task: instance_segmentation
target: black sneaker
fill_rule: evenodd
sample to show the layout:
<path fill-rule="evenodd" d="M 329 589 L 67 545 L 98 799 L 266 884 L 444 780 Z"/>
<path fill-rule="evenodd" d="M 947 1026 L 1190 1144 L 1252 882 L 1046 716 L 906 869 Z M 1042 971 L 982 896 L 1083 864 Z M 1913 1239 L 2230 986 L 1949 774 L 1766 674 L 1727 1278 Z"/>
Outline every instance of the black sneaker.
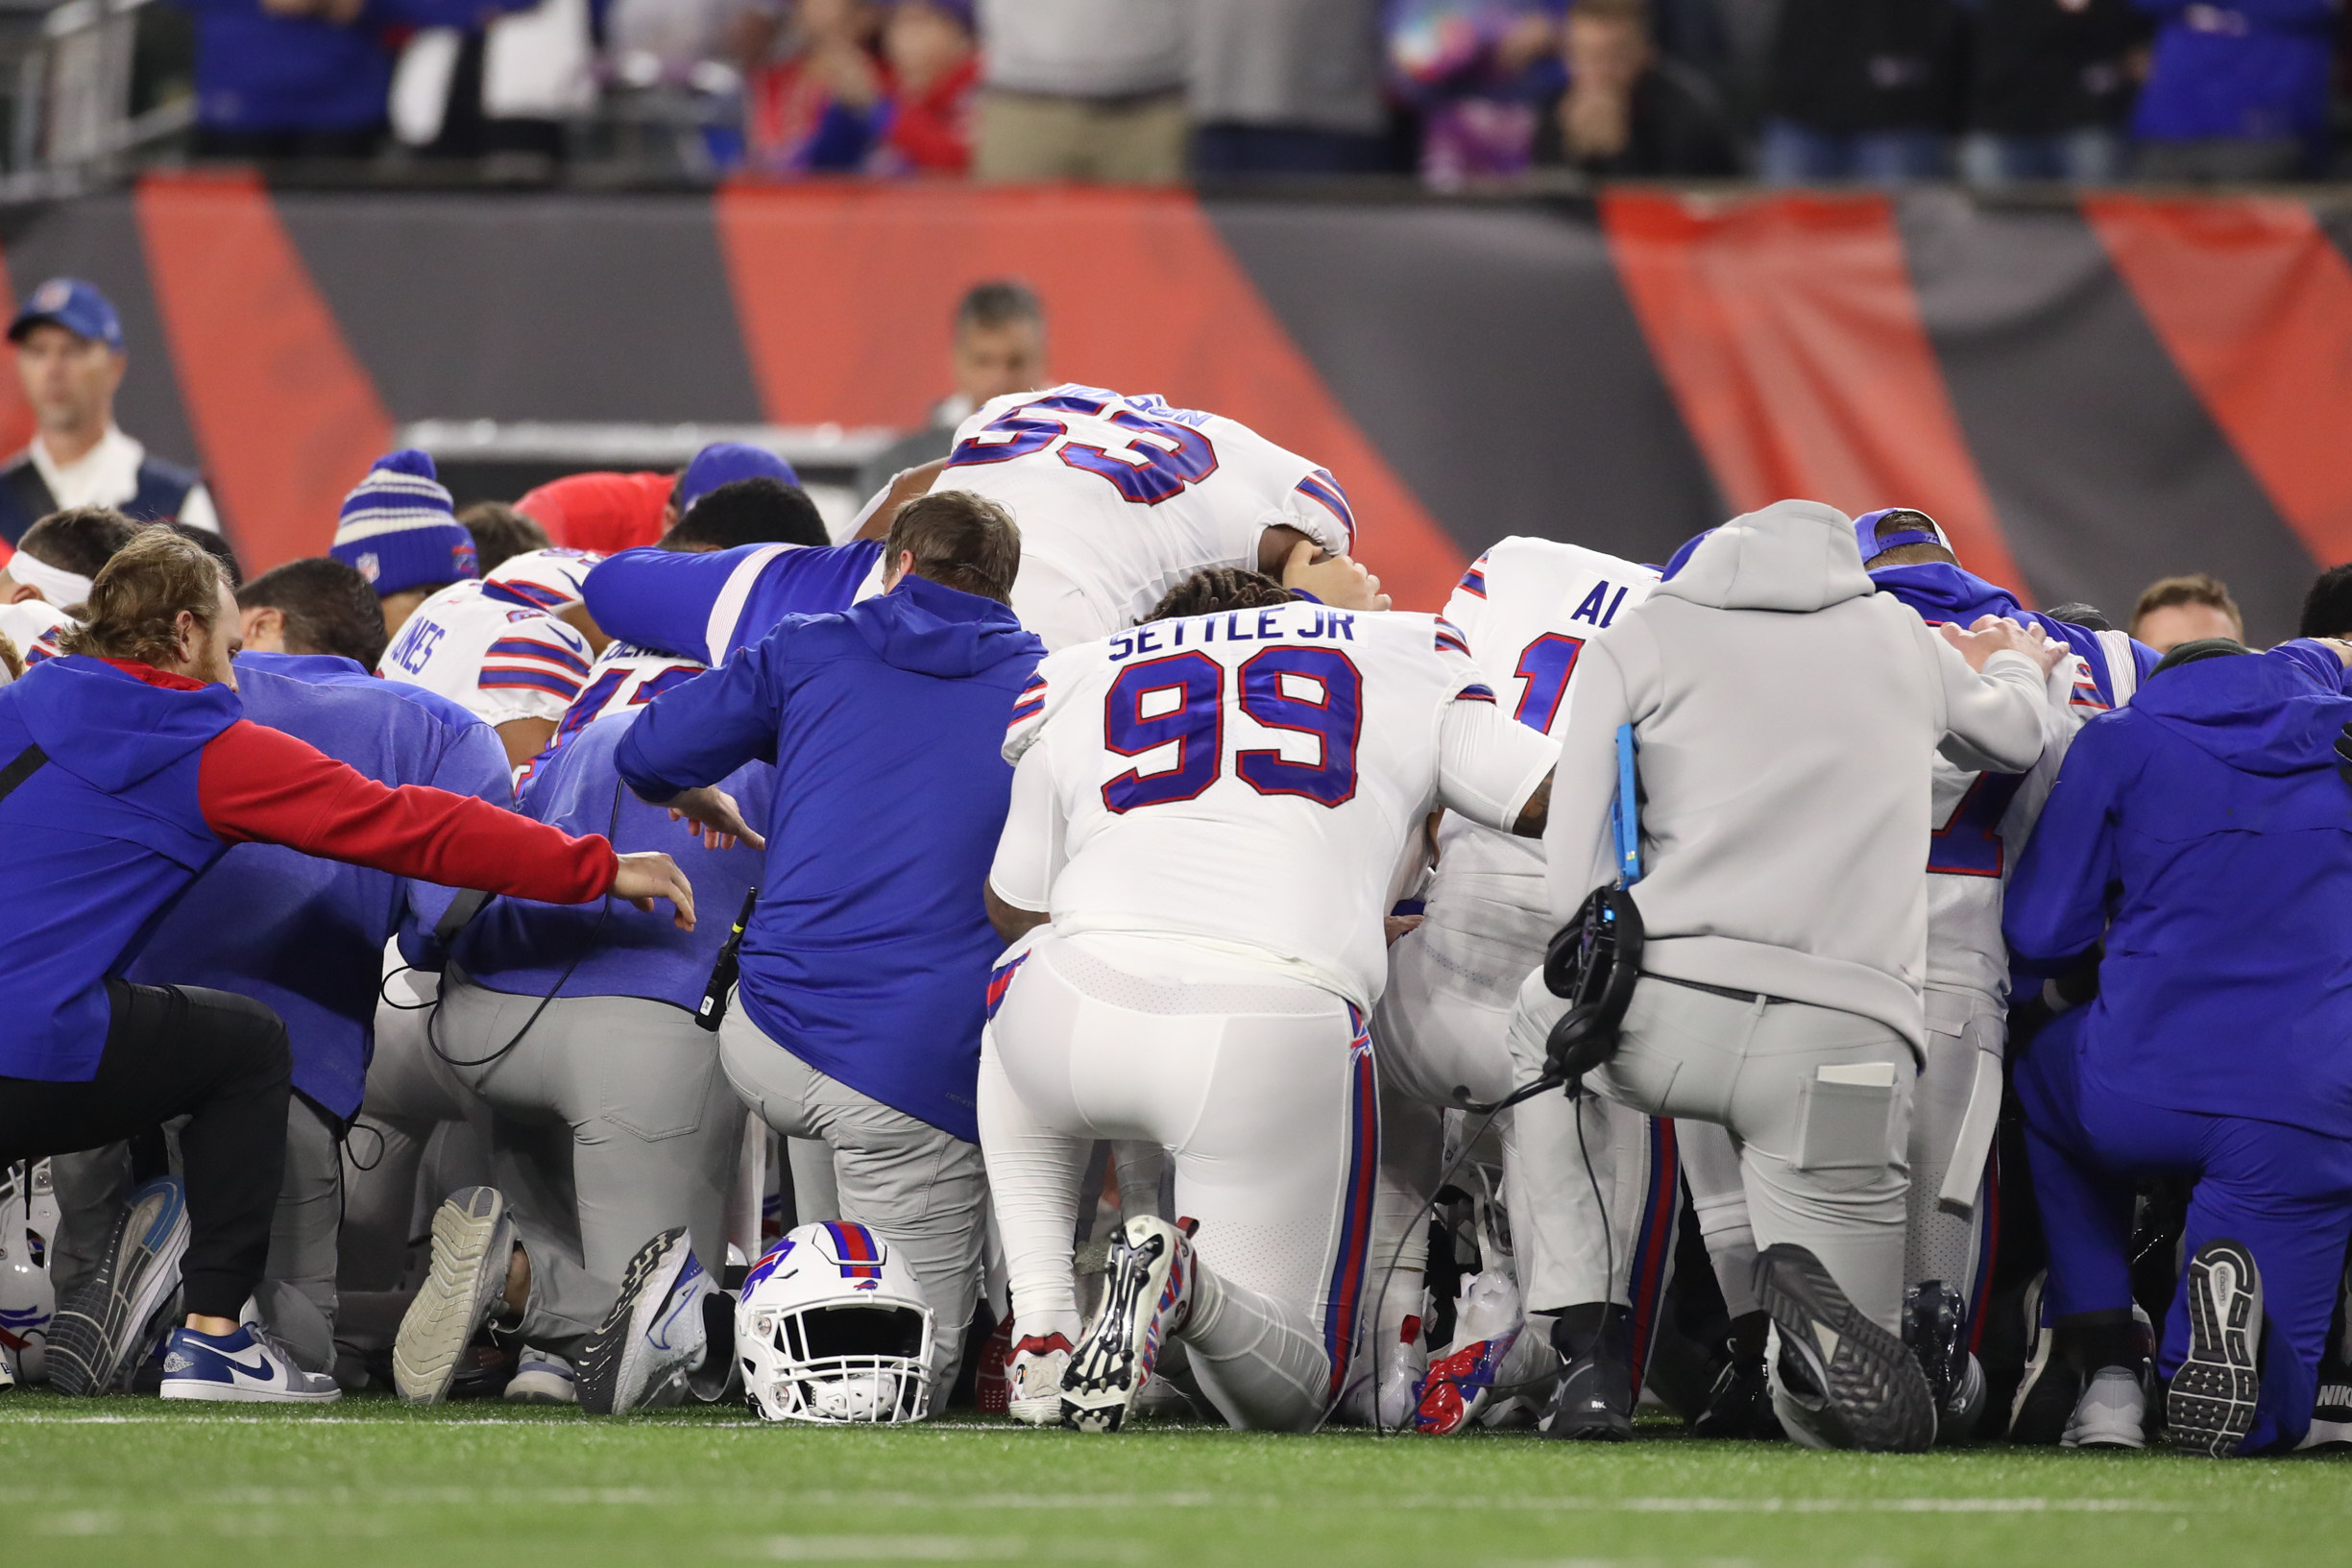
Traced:
<path fill-rule="evenodd" d="M 74 1396 L 95 1395 L 127 1387 L 140 1365 L 172 1326 L 180 1285 L 180 1267 L 191 1236 L 182 1184 L 175 1177 L 161 1177 L 138 1187 L 118 1214 L 95 1269 L 61 1303 L 48 1331 L 48 1381 L 55 1392 Z"/>
<path fill-rule="evenodd" d="M 2253 1425 L 2259 1389 L 2258 1353 L 2263 1321 L 2262 1284 L 2249 1249 L 2232 1240 L 2216 1240 L 2199 1248 L 2189 1264 L 2187 1291 L 2191 1339 L 2187 1356 L 2173 1375 L 2166 1401 L 2169 1442 L 2182 1451 L 2221 1458 L 2234 1454 Z"/>
<path fill-rule="evenodd" d="M 1851 1302 L 1826 1268 L 1806 1247 L 1781 1242 L 1760 1252 L 1756 1269 L 1757 1293 L 1771 1317 L 1779 1339 L 1782 1393 L 1809 1417 L 1809 1435 L 1830 1447 L 1896 1452 L 1924 1452 L 1932 1445 L 1936 1427 L 1935 1407 L 1920 1364 L 1898 1336 L 1874 1323 Z"/>
<path fill-rule="evenodd" d="M 1937 1442 L 1955 1443 L 1970 1435 L 1985 1399 L 1983 1372 L 1963 1343 L 1966 1321 L 1965 1304 L 1957 1291 L 1933 1279 L 1916 1286 L 1904 1307 L 1903 1335 L 1928 1382 L 1937 1416 Z"/>
<path fill-rule="evenodd" d="M 1629 1441 L 1633 1435 L 1631 1372 L 1605 1337 L 1568 1365 L 1540 1424 L 1543 1436 L 1554 1439 L 1612 1442 Z"/>
<path fill-rule="evenodd" d="M 1766 1361 L 1762 1355 L 1734 1355 L 1717 1376 L 1705 1408 L 1690 1424 L 1690 1435 L 1695 1438 L 1721 1440 L 1781 1440 L 1785 1435 L 1773 1406 Z"/>
<path fill-rule="evenodd" d="M 2058 1348 L 2055 1329 L 2044 1320 L 2043 1305 L 2048 1283 L 2046 1271 L 2035 1275 L 2026 1288 L 2022 1304 L 2029 1356 L 2011 1405 L 2007 1435 L 2009 1443 L 2029 1446 L 2058 1446 L 2083 1391 L 2081 1375 Z"/>

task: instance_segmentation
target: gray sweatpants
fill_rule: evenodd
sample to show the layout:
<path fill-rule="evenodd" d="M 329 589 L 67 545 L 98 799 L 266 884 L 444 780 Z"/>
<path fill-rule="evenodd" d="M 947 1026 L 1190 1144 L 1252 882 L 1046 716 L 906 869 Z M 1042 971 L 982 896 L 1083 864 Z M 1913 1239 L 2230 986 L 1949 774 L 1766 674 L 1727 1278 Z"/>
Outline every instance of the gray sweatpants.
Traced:
<path fill-rule="evenodd" d="M 532 1285 L 520 1330 L 526 1343 L 572 1360 L 611 1310 L 629 1259 L 655 1234 L 682 1224 L 689 1229 L 698 1258 L 715 1276 L 725 1267 L 724 1208 L 742 1139 L 743 1114 L 719 1069 L 716 1038 L 676 1005 L 626 997 L 566 997 L 549 1003 L 514 1049 L 485 1063 L 521 1030 L 542 999 L 480 988 L 452 968 L 444 985 L 437 1041 L 460 1065 L 450 1072 L 489 1107 L 493 1182 L 506 1197 L 530 1266 Z"/>
<path fill-rule="evenodd" d="M 963 1339 L 981 1292 L 986 1187 L 980 1146 L 894 1109 L 812 1068 L 769 1038 L 740 1007 L 730 1013 L 721 1029 L 721 1060 L 736 1093 L 776 1131 L 793 1140 L 819 1139 L 831 1146 L 840 1219 L 869 1226 L 904 1254 L 934 1315 L 934 1407 L 941 1406 L 961 1362 Z"/>
<path fill-rule="evenodd" d="M 1812 1251 L 1857 1308 L 1889 1332 L 1900 1332 L 1908 1186 L 1906 1154 L 1917 1059 L 1909 1044 L 1890 1026 L 1859 1015 L 1791 1001 L 1741 1001 L 1647 977 L 1636 988 L 1616 1056 L 1588 1080 L 1604 1095 L 1648 1114 L 1719 1123 L 1735 1141 L 1756 1246 L 1796 1243 Z M 1550 996 L 1538 972 L 1524 985 L 1508 1037 L 1523 1078 L 1540 1070 L 1544 1033 L 1565 1005 Z M 1595 1147 L 1595 1168 L 1608 1157 Z M 1599 1172 L 1606 1192 L 1612 1173 Z"/>

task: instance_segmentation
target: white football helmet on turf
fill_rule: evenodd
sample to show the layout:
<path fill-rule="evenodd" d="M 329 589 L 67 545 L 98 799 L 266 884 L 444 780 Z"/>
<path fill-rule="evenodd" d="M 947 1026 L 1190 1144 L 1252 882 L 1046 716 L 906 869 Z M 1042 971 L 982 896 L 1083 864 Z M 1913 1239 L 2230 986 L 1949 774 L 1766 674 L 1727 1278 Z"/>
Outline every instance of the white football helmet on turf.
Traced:
<path fill-rule="evenodd" d="M 754 1266 L 745 1279 L 737 1308 L 737 1350 L 751 1410 L 765 1420 L 823 1423 L 894 1423 L 919 1421 L 929 1414 L 934 1319 L 909 1265 L 883 1238 L 861 1224 L 827 1220 L 795 1227 Z"/>
<path fill-rule="evenodd" d="M 49 1268 L 49 1253 L 59 1228 L 59 1209 L 51 1186 L 48 1160 L 0 1167 L 0 1387 L 44 1381 L 46 1374 L 46 1338 L 57 1307 Z"/>

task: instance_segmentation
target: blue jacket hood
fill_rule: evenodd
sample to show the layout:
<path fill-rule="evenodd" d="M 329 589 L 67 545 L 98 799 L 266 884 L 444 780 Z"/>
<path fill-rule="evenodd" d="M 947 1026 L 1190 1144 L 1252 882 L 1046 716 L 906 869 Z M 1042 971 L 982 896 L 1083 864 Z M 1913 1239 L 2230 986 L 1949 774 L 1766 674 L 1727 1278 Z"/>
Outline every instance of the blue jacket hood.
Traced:
<path fill-rule="evenodd" d="M 1868 573 L 1879 591 L 1892 594 L 1929 621 L 1950 621 L 1964 629 L 1988 614 L 2040 628 L 2048 637 L 2064 643 L 2088 663 L 2101 700 L 2111 706 L 2116 702 L 2107 663 L 2095 632 L 2024 608 L 2013 592 L 1950 563 L 1926 563 L 1879 568 Z M 2134 641 L 2131 646 L 2139 676 L 2143 680 L 2157 659 L 2153 650 Z"/>
<path fill-rule="evenodd" d="M 911 672 L 951 679 L 970 677 L 1015 659 L 1039 660 L 1044 648 L 1035 635 L 1022 628 L 1009 607 L 909 574 L 889 592 L 856 604 L 842 615 L 861 639 L 886 663 Z"/>
<path fill-rule="evenodd" d="M 95 658 L 69 655 L 41 662 L 9 691 L 30 735 L 49 760 L 108 793 L 119 793 L 188 757 L 242 717 L 242 705 L 233 691 L 217 684 L 193 691 L 156 688 Z"/>
<path fill-rule="evenodd" d="M 2341 691 L 2341 666 L 2334 654 L 2292 642 L 2266 654 L 2213 658 L 2172 668 L 2148 684 L 2134 701 L 2133 709 L 2220 761 L 2246 772 L 2274 777 L 2336 766 L 2335 743 L 2352 718 L 2352 698 Z M 2314 662 L 2315 654 L 2336 672 L 2332 683 Z"/>

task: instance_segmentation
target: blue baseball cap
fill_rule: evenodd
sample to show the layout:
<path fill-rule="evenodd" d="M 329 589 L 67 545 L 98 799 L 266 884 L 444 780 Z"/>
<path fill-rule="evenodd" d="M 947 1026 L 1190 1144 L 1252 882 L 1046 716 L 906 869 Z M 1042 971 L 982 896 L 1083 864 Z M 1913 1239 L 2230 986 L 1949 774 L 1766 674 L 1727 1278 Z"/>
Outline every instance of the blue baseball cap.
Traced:
<path fill-rule="evenodd" d="M 757 477 L 770 477 L 787 486 L 798 486 L 798 476 L 789 463 L 764 448 L 745 443 L 724 442 L 706 446 L 694 457 L 682 474 L 676 497 L 681 518 L 704 495 L 725 484 Z"/>
<path fill-rule="evenodd" d="M 1937 545 L 1955 555 L 1949 538 L 1935 520 L 1924 512 L 1909 508 L 1886 508 L 1863 514 L 1855 520 L 1854 531 L 1862 559 L 1867 562 L 1881 553 L 1906 545 L 1922 543 Z M 1880 523 L 1895 525 L 1881 534 Z"/>
<path fill-rule="evenodd" d="M 114 307 L 94 285 L 77 278 L 60 277 L 43 281 L 31 294 L 11 323 L 7 338 L 12 343 L 20 342 L 35 326 L 52 323 L 86 340 L 102 342 L 117 352 L 124 347 L 120 320 Z"/>

